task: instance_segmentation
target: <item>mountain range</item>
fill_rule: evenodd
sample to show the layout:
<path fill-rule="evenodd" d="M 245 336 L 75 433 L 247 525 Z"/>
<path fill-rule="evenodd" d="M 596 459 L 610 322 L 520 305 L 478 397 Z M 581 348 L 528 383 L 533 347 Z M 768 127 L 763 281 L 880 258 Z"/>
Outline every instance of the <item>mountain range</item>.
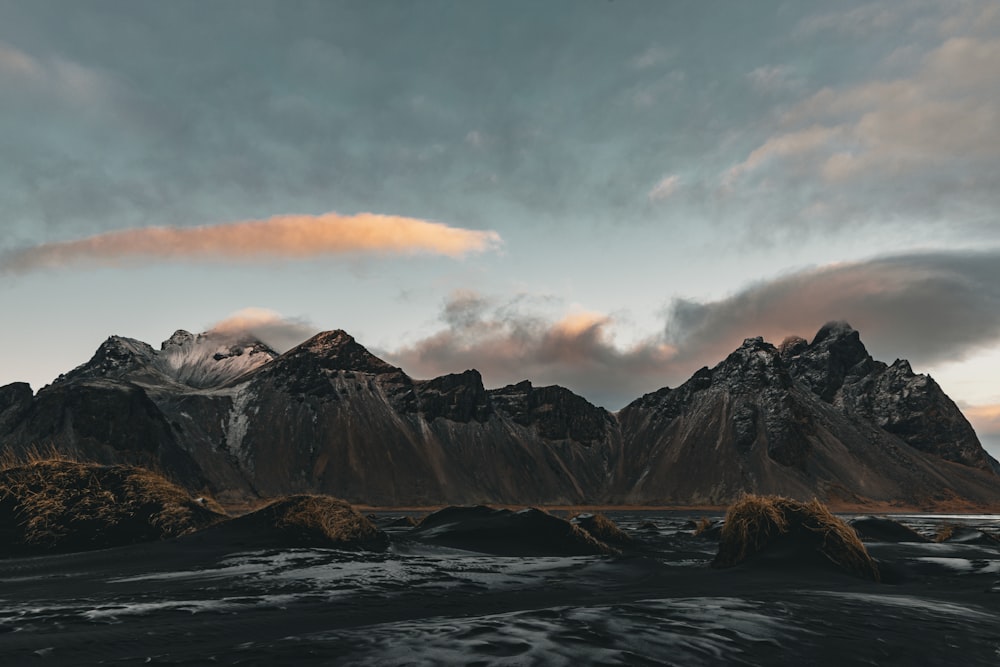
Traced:
<path fill-rule="evenodd" d="M 560 386 L 537 387 L 528 381 L 488 390 L 475 369 L 420 381 L 369 352 L 343 330 L 323 332 L 281 355 L 250 335 L 176 332 L 157 349 L 139 340 L 110 336 L 88 361 L 34 394 L 26 383 L 0 387 L 0 447 L 13 457 L 33 449 L 54 450 L 83 460 L 153 466 L 190 488 L 211 493 L 225 503 L 302 492 L 326 493 L 357 503 L 380 506 L 492 503 L 571 505 L 716 505 L 728 503 L 744 492 L 771 493 L 849 504 L 883 503 L 909 507 L 1000 506 L 1000 465 L 984 451 L 968 421 L 932 378 L 913 372 L 906 360 L 887 364 L 873 359 L 849 324 L 827 323 L 811 341 L 793 336 L 776 347 L 760 338 L 748 339 L 716 367 L 699 369 L 685 384 L 644 395 L 614 414 Z"/>

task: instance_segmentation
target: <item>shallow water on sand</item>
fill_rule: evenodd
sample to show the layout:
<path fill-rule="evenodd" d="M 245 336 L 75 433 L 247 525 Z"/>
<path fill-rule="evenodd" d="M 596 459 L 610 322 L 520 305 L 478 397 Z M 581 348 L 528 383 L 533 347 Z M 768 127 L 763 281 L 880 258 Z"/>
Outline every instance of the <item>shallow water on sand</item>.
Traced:
<path fill-rule="evenodd" d="M 828 569 L 800 567 L 711 569 L 716 544 L 711 537 L 692 535 L 694 513 L 608 513 L 636 543 L 625 556 L 501 557 L 443 547 L 417 540 L 407 528 L 387 528 L 392 546 L 383 554 L 316 549 L 221 551 L 167 543 L 87 553 L 0 561 L 0 663 L 5 664 L 245 664 L 506 665 L 929 664 L 1000 665 L 1000 543 L 868 543 L 869 550 L 894 577 L 892 584 L 874 584 Z M 992 532 L 1000 531 L 1000 516 L 944 517 L 910 515 L 893 518 L 931 537 L 946 523 Z"/>

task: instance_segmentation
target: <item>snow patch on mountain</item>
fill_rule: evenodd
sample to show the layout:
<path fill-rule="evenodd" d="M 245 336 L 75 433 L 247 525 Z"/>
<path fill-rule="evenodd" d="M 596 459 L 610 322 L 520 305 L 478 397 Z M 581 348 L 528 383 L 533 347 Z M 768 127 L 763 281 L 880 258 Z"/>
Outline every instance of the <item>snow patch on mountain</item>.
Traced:
<path fill-rule="evenodd" d="M 234 388 L 232 396 L 232 405 L 225 428 L 227 450 L 236 459 L 243 470 L 252 473 L 254 469 L 253 461 L 249 448 L 244 446 L 244 442 L 250 423 L 250 403 L 255 394 L 249 389 L 250 382 L 246 382 Z M 257 407 L 253 407 L 253 414 L 257 411 Z"/>
<path fill-rule="evenodd" d="M 277 357 L 277 353 L 261 341 L 244 336 L 236 338 L 216 332 L 211 332 L 194 335 L 186 331 L 179 330 L 161 345 L 161 350 L 156 356 L 156 364 L 167 376 L 183 384 L 197 388 L 206 388 L 220 385 L 262 366 Z"/>
<path fill-rule="evenodd" d="M 179 329 L 157 350 L 142 341 L 120 336 L 110 336 L 99 348 L 90 360 L 56 379 L 55 384 L 78 380 L 103 379 L 129 381 L 144 386 L 161 386 L 175 383 L 197 389 L 207 389 L 220 387 L 245 374 L 267 364 L 277 357 L 278 353 L 261 341 L 245 334 L 236 335 L 214 331 L 195 335 Z"/>

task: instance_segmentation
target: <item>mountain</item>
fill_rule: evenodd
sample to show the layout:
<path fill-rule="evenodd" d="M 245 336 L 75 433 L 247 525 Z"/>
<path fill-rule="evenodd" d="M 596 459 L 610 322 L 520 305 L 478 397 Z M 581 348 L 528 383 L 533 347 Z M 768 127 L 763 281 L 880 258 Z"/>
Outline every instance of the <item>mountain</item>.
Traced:
<path fill-rule="evenodd" d="M 800 339 L 787 339 L 782 346 L 782 355 L 792 376 L 826 402 L 837 407 L 846 415 L 859 417 L 898 437 L 914 448 L 954 462 L 1000 473 L 1000 466 L 981 446 L 973 429 L 955 404 L 930 376 L 914 374 L 908 361 L 897 359 L 891 366 L 871 358 L 861 341 L 859 333 L 843 322 L 832 322 L 820 329 L 811 345 Z"/>
<path fill-rule="evenodd" d="M 279 355 L 264 343 L 247 335 L 235 336 L 213 332 L 195 335 L 183 330 L 178 330 L 156 350 L 146 343 L 125 337 L 111 336 L 102 344 L 89 362 L 56 379 L 54 384 L 71 383 L 75 381 L 102 379 L 134 382 L 152 385 L 179 385 L 178 389 L 189 388 L 208 388 L 220 385 L 266 364 Z"/>
<path fill-rule="evenodd" d="M 1000 467 L 984 450 L 959 410 L 930 377 L 914 374 L 905 361 L 888 365 L 871 359 L 856 332 L 844 323 L 830 323 L 810 342 L 794 337 L 776 347 L 758 338 L 748 340 L 715 368 L 703 368 L 682 386 L 654 391 L 613 414 L 560 386 L 536 387 L 528 381 L 487 390 L 477 370 L 420 381 L 373 355 L 343 330 L 324 332 L 279 355 L 256 339 L 178 331 L 157 350 L 139 341 L 111 336 L 89 361 L 33 395 L 27 384 L 0 387 L 0 444 L 15 454 L 32 446 L 52 447 L 90 461 L 153 464 L 190 488 L 210 491 L 224 501 L 307 492 L 325 493 L 372 505 L 415 505 L 468 503 L 571 504 L 725 504 L 744 491 L 857 503 L 896 502 L 914 506 L 963 502 L 979 505 L 1000 505 Z"/>
<path fill-rule="evenodd" d="M 83 460 L 110 464 L 123 463 L 151 466 L 164 471 L 191 488 L 215 489 L 221 484 L 233 484 L 238 495 L 248 491 L 241 474 L 215 479 L 192 456 L 177 421 L 192 418 L 189 414 L 169 409 L 178 399 L 190 395 L 200 395 L 273 360 L 279 355 L 258 340 L 211 333 L 195 335 L 179 330 L 157 350 L 142 341 L 111 335 L 86 363 L 61 376 L 33 397 L 28 385 L 19 382 L 0 389 L 0 436 L 5 447 L 16 453 L 32 449 L 48 450 L 53 448 Z M 221 400 L 200 417 L 212 419 L 225 401 Z"/>
<path fill-rule="evenodd" d="M 871 359 L 856 332 L 843 322 L 825 325 L 810 344 L 800 338 L 786 340 L 779 348 L 753 337 L 713 369 L 703 368 L 677 389 L 665 388 L 634 401 L 618 413 L 628 459 L 617 502 L 725 504 L 745 490 L 858 504 L 878 500 L 917 506 L 965 499 L 984 504 L 995 503 L 1000 491 L 996 463 L 980 446 L 973 430 L 954 404 L 929 377 L 913 374 L 904 361 L 889 366 Z"/>

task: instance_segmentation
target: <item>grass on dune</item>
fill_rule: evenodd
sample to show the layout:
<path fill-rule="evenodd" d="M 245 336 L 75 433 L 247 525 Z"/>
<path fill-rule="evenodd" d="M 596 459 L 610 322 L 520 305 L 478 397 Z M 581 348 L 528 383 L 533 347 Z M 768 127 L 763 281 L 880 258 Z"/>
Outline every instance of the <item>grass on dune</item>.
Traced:
<path fill-rule="evenodd" d="M 384 534 L 366 517 L 358 512 L 349 503 L 333 497 L 320 495 L 297 495 L 278 499 L 259 511 L 272 518 L 275 527 L 295 543 L 330 546 L 370 543 L 377 543 L 384 540 Z"/>
<path fill-rule="evenodd" d="M 134 466 L 84 463 L 38 453 L 17 459 L 8 458 L 0 464 L 0 550 L 8 553 L 87 550 L 176 537 L 200 529 L 225 518 L 224 511 L 213 501 L 206 498 L 195 499 L 187 491 L 154 472 Z"/>
<path fill-rule="evenodd" d="M 584 513 L 577 515 L 571 519 L 572 523 L 578 526 L 599 541 L 608 544 L 631 544 L 633 540 L 630 536 L 620 529 L 616 523 L 601 513 L 591 514 Z"/>
<path fill-rule="evenodd" d="M 870 556 L 855 531 L 843 521 L 832 514 L 829 509 L 817 500 L 805 503 L 781 496 L 761 496 L 748 494 L 740 498 L 728 509 L 721 535 L 719 550 L 713 565 L 720 567 L 734 566 L 769 548 L 778 542 L 792 540 L 819 553 L 839 568 L 867 579 L 880 580 L 877 564 Z"/>

